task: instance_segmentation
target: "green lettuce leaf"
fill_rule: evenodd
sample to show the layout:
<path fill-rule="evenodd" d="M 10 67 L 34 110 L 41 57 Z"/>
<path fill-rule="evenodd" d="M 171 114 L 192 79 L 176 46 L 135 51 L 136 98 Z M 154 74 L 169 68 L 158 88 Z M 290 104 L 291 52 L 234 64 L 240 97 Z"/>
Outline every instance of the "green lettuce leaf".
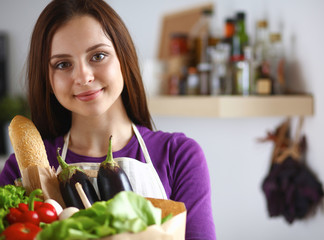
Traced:
<path fill-rule="evenodd" d="M 111 213 L 114 217 L 122 219 L 133 219 L 138 218 L 148 225 L 158 224 L 159 226 L 161 223 L 161 209 L 154 207 L 151 202 L 144 198 L 138 195 L 133 192 L 122 192 L 116 195 L 112 201 L 107 205 L 107 211 Z"/>
<path fill-rule="evenodd" d="M 0 187 L 0 208 L 3 209 L 7 210 L 10 208 L 19 206 L 17 205 L 22 202 L 27 203 L 29 197 L 25 196 L 26 190 L 22 187 L 18 187 L 14 185 L 9 185 L 11 184 Z"/>
<path fill-rule="evenodd" d="M 112 199 L 108 201 L 100 201 L 93 204 L 90 208 L 81 210 L 69 218 L 61 221 L 57 221 L 47 225 L 44 228 L 37 236 L 37 240 L 48 239 L 56 239 L 58 240 L 63 239 L 67 240 L 82 239 L 90 239 L 99 238 L 124 232 L 131 232 L 136 233 L 144 230 L 149 226 L 154 224 L 161 225 L 161 209 L 154 207 L 150 201 L 139 195 L 133 192 L 128 192 L 124 191 L 119 193 Z"/>
<path fill-rule="evenodd" d="M 8 224 L 5 218 L 5 216 L 9 213 L 9 209 L 13 207 L 17 207 L 19 203 L 26 203 L 28 202 L 28 198 L 25 194 L 26 192 L 24 188 L 9 184 L 2 187 L 0 187 L 0 234 L 8 225 Z"/>

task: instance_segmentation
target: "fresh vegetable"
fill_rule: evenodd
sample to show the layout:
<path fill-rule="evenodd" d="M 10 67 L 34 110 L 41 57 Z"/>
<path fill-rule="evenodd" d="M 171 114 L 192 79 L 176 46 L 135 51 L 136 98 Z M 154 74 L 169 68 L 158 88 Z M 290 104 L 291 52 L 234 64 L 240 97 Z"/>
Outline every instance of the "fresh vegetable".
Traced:
<path fill-rule="evenodd" d="M 100 195 L 102 201 L 108 200 L 112 198 L 118 193 L 122 191 L 133 191 L 129 180 L 126 174 L 123 170 L 113 158 L 112 149 L 112 136 L 109 139 L 109 144 L 108 153 L 106 159 L 101 163 L 98 171 L 97 180 L 98 187 Z"/>
<path fill-rule="evenodd" d="M 61 212 L 59 216 L 59 220 L 63 220 L 68 218 L 70 217 L 75 213 L 79 211 L 79 209 L 75 207 L 70 207 L 66 208 Z"/>
<path fill-rule="evenodd" d="M 90 208 L 81 210 L 65 220 L 57 221 L 47 225 L 37 236 L 37 240 L 54 240 L 91 239 L 95 239 L 107 236 L 124 232 L 131 232 L 136 233 L 145 230 L 150 225 L 161 225 L 161 209 L 154 207 L 150 201 L 139 195 L 133 192 L 122 191 L 109 201 L 100 201 L 93 204 Z"/>
<path fill-rule="evenodd" d="M 34 201 L 36 196 L 42 194 L 42 190 L 41 189 L 37 189 L 30 193 L 28 204 L 28 205 L 24 203 L 20 203 L 17 208 L 10 208 L 9 213 L 7 216 L 7 219 L 10 224 L 17 223 L 17 222 L 24 223 L 32 223 L 38 226 L 40 222 L 49 223 L 54 222 L 52 221 L 58 220 L 58 217 L 55 209 L 51 204 L 38 201 Z"/>
<path fill-rule="evenodd" d="M 2 209 L 6 209 L 8 210 L 9 208 L 18 206 L 18 204 L 22 202 L 27 203 L 28 199 L 28 196 L 24 195 L 26 194 L 26 192 L 25 188 L 9 184 L 2 187 L 0 187 L 0 208 Z"/>
<path fill-rule="evenodd" d="M 35 202 L 35 210 L 39 217 L 40 221 L 40 222 L 49 223 L 53 222 L 54 221 L 58 220 L 58 217 L 57 213 L 55 209 L 51 204 L 47 203 Z"/>
<path fill-rule="evenodd" d="M 57 158 L 62 170 L 58 175 L 59 184 L 61 193 L 64 201 L 67 207 L 71 207 L 72 206 L 76 207 L 80 209 L 84 209 L 84 206 L 78 193 L 76 189 L 75 185 L 78 181 L 81 185 L 90 203 L 92 204 L 97 201 L 99 201 L 97 194 L 92 184 L 89 179 L 89 178 L 83 170 L 76 166 L 69 166 L 62 158 L 59 153 L 59 147 L 57 150 Z"/>
<path fill-rule="evenodd" d="M 9 184 L 2 187 L 0 187 L 0 234 L 8 225 L 8 223 L 5 217 L 9 213 L 9 209 L 15 207 L 17 207 L 19 203 L 27 203 L 29 197 L 25 195 L 26 193 L 25 189 L 24 188 Z"/>
<path fill-rule="evenodd" d="M 8 223 L 5 217 L 7 214 L 9 210 L 1 209 L 0 210 L 0 234 L 8 225 Z"/>
<path fill-rule="evenodd" d="M 55 209 L 58 216 L 59 215 L 60 215 L 63 210 L 62 206 L 56 201 L 53 199 L 47 199 L 43 202 L 51 204 Z"/>
<path fill-rule="evenodd" d="M 38 214 L 34 211 L 29 210 L 27 205 L 23 203 L 19 204 L 18 208 L 11 208 L 9 214 L 7 215 L 7 219 L 10 224 L 18 223 L 31 223 L 37 225 L 39 225 L 40 221 Z"/>
<path fill-rule="evenodd" d="M 41 229 L 40 227 L 34 224 L 30 223 L 14 223 L 8 227 L 2 232 L 1 237 L 5 237 L 5 240 L 33 240 Z"/>

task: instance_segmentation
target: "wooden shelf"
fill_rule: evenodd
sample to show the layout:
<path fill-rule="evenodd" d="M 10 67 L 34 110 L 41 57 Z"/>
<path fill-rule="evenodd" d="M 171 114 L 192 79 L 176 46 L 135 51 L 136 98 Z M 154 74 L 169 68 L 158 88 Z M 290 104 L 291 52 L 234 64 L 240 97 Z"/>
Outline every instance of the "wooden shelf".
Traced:
<path fill-rule="evenodd" d="M 161 116 L 174 116 L 197 117 L 216 117 L 223 118 L 246 117 L 264 117 L 287 116 L 309 116 L 313 115 L 313 96 L 309 95 L 280 95 L 276 96 L 161 96 L 153 97 L 148 100 L 149 108 L 152 115 Z"/>

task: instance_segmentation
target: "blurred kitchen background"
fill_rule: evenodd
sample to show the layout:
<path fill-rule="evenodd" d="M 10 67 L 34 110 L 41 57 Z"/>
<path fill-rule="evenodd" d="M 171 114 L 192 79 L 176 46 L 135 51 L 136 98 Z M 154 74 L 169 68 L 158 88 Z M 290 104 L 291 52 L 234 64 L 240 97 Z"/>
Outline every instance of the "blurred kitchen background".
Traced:
<path fill-rule="evenodd" d="M 314 100 L 314 114 L 305 117 L 302 132 L 307 136 L 308 146 L 306 157 L 308 166 L 316 175 L 321 183 L 324 179 L 324 152 L 323 148 L 324 96 L 323 92 L 324 86 L 323 78 L 324 34 L 322 25 L 324 21 L 324 1 L 320 0 L 222 0 L 205 2 L 198 0 L 167 0 L 163 1 L 131 0 L 106 0 L 123 18 L 132 36 L 137 48 L 146 88 L 150 98 L 161 93 L 161 74 L 164 68 L 158 58 L 161 43 L 162 21 L 166 15 L 206 4 L 213 4 L 213 13 L 211 21 L 211 29 L 216 38 L 221 39 L 224 35 L 225 20 L 229 17 L 234 17 L 238 11 L 245 13 L 246 32 L 253 44 L 255 39 L 256 25 L 259 20 L 267 19 L 269 31 L 281 33 L 286 65 L 287 88 L 292 92 L 311 94 Z M 324 238 L 324 217 L 323 204 L 309 217 L 289 224 L 283 217 L 269 218 L 265 197 L 261 188 L 262 182 L 269 171 L 273 142 L 260 143 L 258 139 L 266 136 L 268 131 L 272 131 L 285 120 L 285 114 L 281 116 L 221 118 L 213 117 L 185 117 L 152 115 L 157 129 L 165 131 L 183 132 L 188 136 L 194 138 L 202 147 L 205 153 L 210 171 L 213 212 L 218 240 L 252 239 L 256 240 L 289 239 L 302 240 L 306 239 L 319 240 Z M 11 114 L 21 113 L 25 103 L 21 99 L 24 95 L 25 64 L 31 31 L 38 16 L 49 1 L 39 0 L 26 1 L 22 0 L 0 0 L 0 34 L 5 40 L 5 52 L 0 48 L 0 65 L 6 68 L 0 70 L 5 76 L 1 78 L 0 91 L 3 106 L 12 106 L 9 114 L 5 108 L 0 109 L 1 123 L 10 121 Z M 2 140 L 2 147 L 1 165 L 12 151 Z M 296 126 L 297 116 L 292 118 L 292 124 Z M 2 134 L 6 135 L 6 130 L 4 126 Z M 6 78 L 5 85 L 2 78 Z"/>

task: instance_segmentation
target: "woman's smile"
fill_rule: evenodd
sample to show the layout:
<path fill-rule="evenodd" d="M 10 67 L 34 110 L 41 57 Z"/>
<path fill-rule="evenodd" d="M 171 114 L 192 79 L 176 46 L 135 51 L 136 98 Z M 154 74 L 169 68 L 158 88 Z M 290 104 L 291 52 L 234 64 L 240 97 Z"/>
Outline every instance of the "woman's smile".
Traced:
<path fill-rule="evenodd" d="M 74 96 L 78 99 L 78 100 L 87 102 L 88 101 L 94 100 L 95 99 L 100 96 L 103 91 L 103 89 L 98 89 L 100 90 L 92 90 L 80 93 Z"/>

